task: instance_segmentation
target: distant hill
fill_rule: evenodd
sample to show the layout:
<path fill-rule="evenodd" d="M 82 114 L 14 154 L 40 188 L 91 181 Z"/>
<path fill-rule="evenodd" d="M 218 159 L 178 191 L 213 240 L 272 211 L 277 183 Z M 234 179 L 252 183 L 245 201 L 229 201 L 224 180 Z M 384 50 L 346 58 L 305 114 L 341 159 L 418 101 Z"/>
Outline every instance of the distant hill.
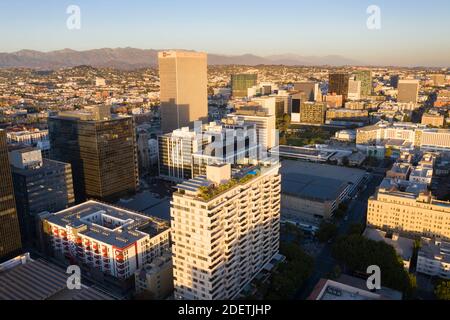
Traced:
<path fill-rule="evenodd" d="M 12 53 L 0 53 L 0 68 L 6 68 L 21 67 L 39 69 L 54 69 L 66 67 L 72 67 L 80 65 L 88 65 L 94 67 L 112 67 L 120 69 L 134 69 L 148 67 L 157 66 L 157 60 L 158 50 L 148 49 L 124 48 L 104 48 L 84 51 L 77 51 L 70 49 L 66 49 L 48 52 L 44 52 L 29 50 L 23 50 Z M 211 65 L 247 65 L 252 66 L 264 64 L 269 65 L 302 65 L 306 66 L 319 65 L 339 66 L 350 65 L 361 65 L 360 62 L 335 55 L 321 57 L 313 56 L 303 56 L 290 54 L 262 57 L 250 54 L 232 56 L 213 54 L 208 54 L 208 63 Z"/>

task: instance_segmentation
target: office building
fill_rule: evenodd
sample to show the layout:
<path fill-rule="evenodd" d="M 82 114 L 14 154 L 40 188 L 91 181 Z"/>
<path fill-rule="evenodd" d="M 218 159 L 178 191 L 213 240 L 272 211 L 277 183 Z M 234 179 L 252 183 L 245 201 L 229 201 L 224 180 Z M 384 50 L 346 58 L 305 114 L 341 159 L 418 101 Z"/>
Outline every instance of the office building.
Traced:
<path fill-rule="evenodd" d="M 0 130 L 0 165 L 1 169 L 0 174 L 0 252 L 0 261 L 6 260 L 19 253 L 22 247 L 19 222 L 16 208 L 12 178 L 8 157 L 6 132 L 4 130 Z"/>
<path fill-rule="evenodd" d="M 258 75 L 256 74 L 235 74 L 231 75 L 231 80 L 232 96 L 235 98 L 242 98 L 247 97 L 248 91 L 248 89 L 253 87 L 257 85 L 257 79 Z"/>
<path fill-rule="evenodd" d="M 441 115 L 437 114 L 425 113 L 422 116 L 421 124 L 434 127 L 443 127 L 445 122 L 445 117 Z"/>
<path fill-rule="evenodd" d="M 360 100 L 361 98 L 362 83 L 363 82 L 352 79 L 349 80 L 348 99 L 351 100 Z"/>
<path fill-rule="evenodd" d="M 341 95 L 343 96 L 343 100 L 346 101 L 347 100 L 349 84 L 350 75 L 347 73 L 330 73 L 329 76 L 329 81 L 328 94 L 332 94 L 334 93 L 337 95 Z"/>
<path fill-rule="evenodd" d="M 198 177 L 177 186 L 178 191 L 173 194 L 171 213 L 172 229 L 175 299 L 207 300 L 226 300 L 235 298 L 278 253 L 279 247 L 280 201 L 280 176 L 278 163 L 267 163 L 254 167 L 245 167 L 239 170 L 232 170 L 230 164 L 207 167 L 207 176 Z"/>
<path fill-rule="evenodd" d="M 207 82 L 207 53 L 176 51 L 165 51 L 159 53 L 158 57 L 159 61 L 160 87 L 161 115 L 161 124 L 163 133 L 168 133 L 181 127 L 192 126 L 195 121 L 208 121 Z"/>
<path fill-rule="evenodd" d="M 390 78 L 390 83 L 391 85 L 394 89 L 398 89 L 398 85 L 400 80 L 400 76 L 398 75 L 391 75 Z"/>
<path fill-rule="evenodd" d="M 382 230 L 399 232 L 401 234 L 440 238 L 446 240 L 450 240 L 450 202 L 436 200 L 425 187 L 416 188 L 409 182 L 407 190 L 399 184 L 386 183 L 384 182 L 379 188 L 375 195 L 368 200 L 368 207 L 367 222 L 368 226 Z"/>
<path fill-rule="evenodd" d="M 94 201 L 89 201 L 59 212 L 41 215 L 43 230 L 46 238 L 48 249 L 53 256 L 68 264 L 77 264 L 82 266 L 83 270 L 92 273 L 94 277 L 112 285 L 123 286 L 127 289 L 134 284 L 134 273 L 143 266 L 166 253 L 170 249 L 169 238 L 170 228 L 165 221 L 124 209 Z"/>
<path fill-rule="evenodd" d="M 7 132 L 7 142 L 11 144 L 17 143 L 29 145 L 35 145 L 40 142 L 49 140 L 48 139 L 48 130 L 30 129 L 29 130 L 11 131 Z"/>
<path fill-rule="evenodd" d="M 38 149 L 29 147 L 23 149 L 15 150 L 10 153 L 10 161 L 13 180 L 16 205 L 21 228 L 22 240 L 24 244 L 30 245 L 38 247 L 38 225 L 39 219 L 38 215 L 44 211 L 55 212 L 65 209 L 72 205 L 75 202 L 72 176 L 72 172 L 70 164 L 42 158 L 41 151 Z"/>
<path fill-rule="evenodd" d="M 324 124 L 326 117 L 327 107 L 326 103 L 318 102 L 305 102 L 301 103 L 300 112 L 300 122 L 307 124 Z"/>
<path fill-rule="evenodd" d="M 253 125 L 255 125 L 257 138 L 257 144 L 259 147 L 258 154 L 262 155 L 271 149 L 278 145 L 278 141 L 279 137 L 276 127 L 276 117 L 261 109 L 241 108 L 234 113 L 227 115 L 227 118 L 236 123 L 243 123 Z"/>
<path fill-rule="evenodd" d="M 372 75 L 372 71 L 370 70 L 359 70 L 355 72 L 354 73 L 355 77 L 355 81 L 360 81 L 361 83 L 361 90 L 360 92 L 362 97 L 367 97 L 372 95 L 373 84 Z"/>
<path fill-rule="evenodd" d="M 299 92 L 300 93 L 304 93 L 306 98 L 306 101 L 310 101 L 312 102 L 316 101 L 319 102 L 323 99 L 322 98 L 321 92 L 319 87 L 319 83 L 312 81 L 302 81 L 304 82 L 300 82 L 294 83 L 294 90 Z"/>
<path fill-rule="evenodd" d="M 180 182 L 193 177 L 193 154 L 203 151 L 204 147 L 209 143 L 208 137 L 203 136 L 201 129 L 199 131 L 191 130 L 187 127 L 184 127 L 158 137 L 159 170 L 159 175 L 161 178 L 175 182 Z"/>
<path fill-rule="evenodd" d="M 138 182 L 138 166 L 135 127 L 132 117 L 112 115 L 108 106 L 93 106 L 80 111 L 60 112 L 58 116 L 50 117 L 48 121 L 49 125 L 52 159 L 71 164 L 72 168 L 76 200 L 79 204 L 88 198 L 92 198 L 107 201 L 115 201 L 121 197 L 136 193 Z"/>
<path fill-rule="evenodd" d="M 399 80 L 398 87 L 398 91 L 397 102 L 402 103 L 415 103 L 415 105 L 418 101 L 419 89 L 419 81 L 417 80 Z"/>

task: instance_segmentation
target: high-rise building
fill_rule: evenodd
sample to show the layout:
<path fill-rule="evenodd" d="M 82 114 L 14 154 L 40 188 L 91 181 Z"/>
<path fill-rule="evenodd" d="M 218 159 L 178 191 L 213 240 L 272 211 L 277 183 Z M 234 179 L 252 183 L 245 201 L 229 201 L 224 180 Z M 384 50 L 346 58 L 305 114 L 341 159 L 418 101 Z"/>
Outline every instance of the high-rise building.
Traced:
<path fill-rule="evenodd" d="M 0 262 L 8 259 L 19 253 L 22 247 L 19 222 L 16 209 L 13 184 L 12 179 L 8 156 L 6 133 L 4 130 L 0 130 L 0 180 L 1 178 L 0 185 Z"/>
<path fill-rule="evenodd" d="M 161 178 L 177 182 L 193 178 L 193 154 L 203 150 L 204 146 L 209 143 L 203 135 L 201 131 L 190 130 L 188 127 L 184 127 L 158 137 L 159 170 L 159 175 Z"/>
<path fill-rule="evenodd" d="M 319 83 L 318 83 L 314 81 L 305 81 L 301 82 L 298 82 L 294 84 L 294 90 L 296 91 L 303 92 L 306 96 L 306 101 L 321 101 L 321 94 L 319 86 Z"/>
<path fill-rule="evenodd" d="M 334 93 L 337 95 L 342 95 L 345 102 L 346 98 L 347 100 L 350 75 L 347 73 L 342 72 L 338 73 L 330 73 L 329 76 L 329 81 L 328 94 L 330 94 Z"/>
<path fill-rule="evenodd" d="M 241 108 L 233 114 L 229 114 L 227 118 L 234 118 L 234 121 L 242 121 L 248 124 L 253 124 L 256 126 L 257 142 L 258 146 L 262 149 L 257 153 L 261 154 L 268 150 L 269 150 L 278 145 L 278 136 L 276 130 L 276 116 L 268 113 L 268 112 L 261 110 L 249 108 Z"/>
<path fill-rule="evenodd" d="M 238 170 L 233 173 L 229 164 L 212 166 L 207 166 L 207 175 L 193 179 L 177 186 L 178 191 L 174 192 L 171 210 L 171 221 L 173 245 L 174 285 L 176 299 L 216 300 L 233 299 L 278 253 L 279 248 L 280 206 L 281 178 L 279 174 L 280 163 L 272 163 Z"/>
<path fill-rule="evenodd" d="M 58 116 L 50 117 L 48 121 L 49 126 L 51 147 L 53 159 L 71 164 L 72 168 L 76 201 L 81 203 L 88 198 L 92 198 L 107 201 L 114 201 L 123 196 L 135 193 L 138 185 L 138 171 L 135 129 L 133 117 L 111 115 L 109 107 L 105 106 L 94 106 L 80 111 L 60 112 Z"/>
<path fill-rule="evenodd" d="M 361 83 L 361 96 L 366 97 L 371 95 L 373 87 L 372 72 L 371 70 L 359 70 L 354 73 L 355 75 L 355 81 L 360 81 Z"/>
<path fill-rule="evenodd" d="M 69 164 L 42 158 L 41 149 L 29 148 L 20 149 L 10 152 L 10 161 L 12 173 L 17 210 L 19 218 L 23 243 L 29 245 L 37 246 L 39 244 L 37 235 L 38 225 L 38 215 L 45 211 L 53 212 L 62 210 L 70 206 L 74 203 L 74 194 L 71 165 Z"/>
<path fill-rule="evenodd" d="M 301 123 L 316 124 L 324 124 L 326 117 L 327 107 L 326 103 L 318 102 L 305 102 L 301 104 L 300 113 L 300 119 Z"/>
<path fill-rule="evenodd" d="M 351 79 L 349 80 L 348 99 L 351 100 L 360 100 L 362 93 L 362 82 L 358 80 Z"/>
<path fill-rule="evenodd" d="M 435 74 L 431 75 L 431 80 L 432 80 L 434 85 L 437 86 L 444 86 L 446 83 L 446 75 L 444 74 Z"/>
<path fill-rule="evenodd" d="M 159 53 L 160 94 L 161 106 L 161 124 L 163 133 L 168 133 L 180 128 L 193 125 L 194 121 L 208 121 L 207 78 L 207 53 L 175 51 L 165 51 Z"/>
<path fill-rule="evenodd" d="M 390 78 L 390 83 L 393 88 L 396 89 L 398 88 L 399 80 L 400 80 L 400 76 L 398 75 L 391 75 Z"/>
<path fill-rule="evenodd" d="M 134 272 L 148 263 L 152 262 L 155 258 L 163 256 L 170 248 L 170 227 L 166 221 L 95 201 L 88 201 L 81 204 L 59 212 L 41 215 L 42 223 L 48 249 L 54 257 L 68 264 L 78 264 L 98 278 L 113 285 L 118 285 L 122 281 L 130 280 L 134 283 Z M 100 277 L 99 273 L 105 275 Z"/>
<path fill-rule="evenodd" d="M 399 80 L 398 87 L 398 94 L 397 101 L 400 103 L 417 103 L 418 101 L 419 87 L 419 81 L 417 80 Z"/>
<path fill-rule="evenodd" d="M 231 78 L 232 96 L 235 98 L 240 98 L 247 97 L 249 87 L 250 88 L 251 88 L 257 84 L 257 74 L 234 74 L 230 76 L 232 77 Z"/>

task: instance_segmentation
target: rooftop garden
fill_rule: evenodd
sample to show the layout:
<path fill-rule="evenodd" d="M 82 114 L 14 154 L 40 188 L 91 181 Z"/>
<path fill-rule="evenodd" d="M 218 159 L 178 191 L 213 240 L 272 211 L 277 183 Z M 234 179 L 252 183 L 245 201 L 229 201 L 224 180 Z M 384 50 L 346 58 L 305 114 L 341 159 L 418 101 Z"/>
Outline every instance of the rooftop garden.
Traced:
<path fill-rule="evenodd" d="M 259 169 L 250 172 L 246 174 L 242 177 L 238 179 L 234 178 L 223 184 L 217 185 L 213 184 L 207 187 L 205 186 L 199 188 L 199 192 L 198 197 L 204 201 L 208 201 L 225 192 L 239 184 L 241 185 L 245 184 L 254 178 L 260 176 L 261 173 Z"/>

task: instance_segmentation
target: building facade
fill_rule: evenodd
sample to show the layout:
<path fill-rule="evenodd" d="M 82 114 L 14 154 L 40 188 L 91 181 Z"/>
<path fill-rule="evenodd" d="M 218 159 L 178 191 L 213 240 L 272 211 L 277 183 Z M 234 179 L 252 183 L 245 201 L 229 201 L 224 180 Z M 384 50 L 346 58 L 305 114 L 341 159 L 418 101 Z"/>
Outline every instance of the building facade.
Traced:
<path fill-rule="evenodd" d="M 338 73 L 330 73 L 329 76 L 329 82 L 328 93 L 334 93 L 337 95 L 341 95 L 343 96 L 343 100 L 346 101 L 347 99 L 349 86 L 349 82 L 350 76 L 348 73 L 340 72 Z"/>
<path fill-rule="evenodd" d="M 38 238 L 37 233 L 39 217 L 37 216 L 44 211 L 55 212 L 65 209 L 72 205 L 75 202 L 71 165 L 69 164 L 42 158 L 40 149 L 26 148 L 26 149 L 16 150 L 10 153 L 10 159 L 17 210 L 20 222 L 22 238 L 23 242 L 29 245 L 38 246 Z M 35 157 L 27 156 L 33 153 L 37 154 Z"/>
<path fill-rule="evenodd" d="M 22 247 L 19 222 L 16 208 L 12 178 L 8 157 L 6 132 L 4 130 L 0 130 L 0 179 L 1 177 L 0 186 L 0 262 L 6 260 L 19 253 Z"/>
<path fill-rule="evenodd" d="M 195 121 L 207 121 L 208 117 L 207 82 L 207 53 L 175 51 L 165 51 L 159 53 L 158 57 L 159 61 L 160 87 L 161 113 L 161 125 L 163 133 L 168 133 L 185 126 L 192 126 Z"/>
<path fill-rule="evenodd" d="M 368 200 L 368 207 L 367 222 L 368 226 L 383 230 L 395 231 L 401 233 L 442 239 L 445 240 L 450 240 L 450 202 L 435 200 L 429 192 L 416 193 L 397 190 L 390 188 L 384 188 L 380 187 L 377 193 Z"/>
<path fill-rule="evenodd" d="M 175 299 L 214 300 L 233 299 L 271 260 L 278 253 L 279 245 L 280 203 L 280 187 L 279 163 L 270 165 L 250 168 L 235 173 L 232 180 L 231 165 L 209 166 L 207 175 L 189 181 L 177 186 L 178 190 L 173 196 L 171 212 L 172 220 L 174 279 Z"/>
<path fill-rule="evenodd" d="M 107 109 L 105 116 L 98 116 L 90 111 L 71 112 L 61 113 L 57 116 L 49 118 L 49 124 L 52 159 L 71 164 L 72 168 L 76 201 L 81 203 L 88 198 L 92 198 L 107 201 L 114 201 L 121 197 L 135 193 L 138 185 L 138 166 L 135 128 L 132 116 L 112 116 Z"/>
<path fill-rule="evenodd" d="M 307 124 L 324 124 L 326 119 L 327 107 L 326 103 L 316 102 L 305 102 L 301 103 L 300 112 L 300 122 Z"/>
<path fill-rule="evenodd" d="M 257 79 L 258 75 L 256 74 L 234 74 L 230 76 L 232 77 L 231 78 L 232 96 L 235 98 L 240 98 L 247 97 L 248 91 L 248 89 L 252 87 L 257 85 Z"/>

